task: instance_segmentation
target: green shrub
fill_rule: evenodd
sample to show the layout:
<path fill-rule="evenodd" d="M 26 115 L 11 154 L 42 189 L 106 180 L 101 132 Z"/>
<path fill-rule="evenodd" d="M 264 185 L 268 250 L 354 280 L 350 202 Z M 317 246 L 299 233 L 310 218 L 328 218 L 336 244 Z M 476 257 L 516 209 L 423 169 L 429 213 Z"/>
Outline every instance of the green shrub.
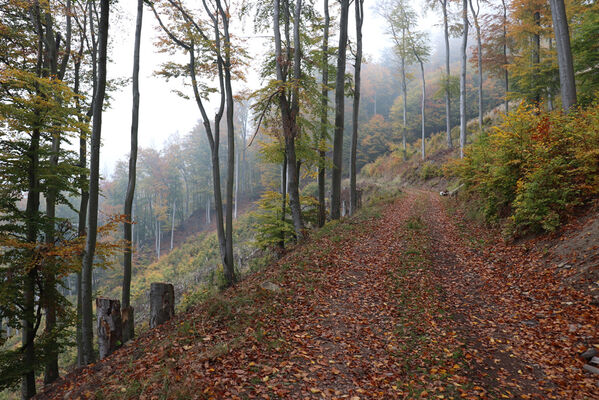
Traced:
<path fill-rule="evenodd" d="M 428 180 L 433 178 L 435 177 L 439 177 L 443 176 L 443 172 L 440 166 L 430 162 L 425 162 L 421 167 L 419 172 L 420 178 L 424 180 Z"/>
<path fill-rule="evenodd" d="M 282 197 L 280 193 L 273 191 L 266 191 L 258 202 L 259 210 L 251 215 L 255 218 L 255 244 L 259 247 L 264 249 L 278 245 L 282 242 L 285 245 L 294 240 L 295 231 L 293 225 L 289 203 L 288 195 L 286 201 L 285 219 L 282 218 Z M 300 196 L 303 222 L 307 226 L 312 225 L 316 225 L 318 220 L 318 202 L 313 196 Z"/>
<path fill-rule="evenodd" d="M 561 111 L 543 112 L 526 105 L 521 105 L 517 110 L 507 115 L 503 123 L 488 134 L 480 136 L 467 150 L 465 159 L 456 165 L 458 173 L 470 193 L 479 199 L 487 220 L 495 221 L 508 216 L 510 221 L 510 233 L 514 234 L 555 230 L 572 209 L 596 195 L 599 191 L 599 105 L 565 114 Z"/>

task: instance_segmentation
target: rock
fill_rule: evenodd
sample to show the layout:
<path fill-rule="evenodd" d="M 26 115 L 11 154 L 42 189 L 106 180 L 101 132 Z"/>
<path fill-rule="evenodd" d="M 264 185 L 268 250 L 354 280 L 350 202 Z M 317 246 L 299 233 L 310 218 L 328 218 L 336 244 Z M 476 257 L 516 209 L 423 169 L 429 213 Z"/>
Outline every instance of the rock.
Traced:
<path fill-rule="evenodd" d="M 597 368 L 587 364 L 586 363 L 583 367 L 583 369 L 594 374 L 595 374 L 599 375 L 599 368 Z"/>
<path fill-rule="evenodd" d="M 281 293 L 282 291 L 281 287 L 271 282 L 263 282 L 260 286 L 263 290 L 274 293 Z"/>
<path fill-rule="evenodd" d="M 534 320 L 530 319 L 532 320 L 526 320 L 522 321 L 522 324 L 529 326 L 534 326 L 538 325 L 538 321 Z"/>
<path fill-rule="evenodd" d="M 580 358 L 581 358 L 588 361 L 589 360 L 598 355 L 599 355 L 599 351 L 598 349 L 593 347 L 594 348 L 590 348 L 581 354 L 580 353 Z"/>

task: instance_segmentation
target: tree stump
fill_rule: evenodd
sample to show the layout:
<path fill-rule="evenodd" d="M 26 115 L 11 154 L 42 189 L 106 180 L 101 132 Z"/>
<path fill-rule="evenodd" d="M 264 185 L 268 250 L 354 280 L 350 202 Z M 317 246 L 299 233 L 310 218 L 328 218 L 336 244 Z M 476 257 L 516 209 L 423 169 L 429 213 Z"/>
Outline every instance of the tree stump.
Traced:
<path fill-rule="evenodd" d="M 122 345 L 122 326 L 120 305 L 120 301 L 118 300 L 103 298 L 96 298 L 97 318 L 97 324 L 98 340 L 99 354 L 101 359 L 109 355 Z"/>
<path fill-rule="evenodd" d="M 134 308 L 131 306 L 125 307 L 121 310 L 122 320 L 122 324 L 123 334 L 122 332 L 123 344 L 134 338 Z"/>
<path fill-rule="evenodd" d="M 153 328 L 171 319 L 174 315 L 174 288 L 172 284 L 164 283 L 151 283 L 150 294 L 150 327 Z"/>

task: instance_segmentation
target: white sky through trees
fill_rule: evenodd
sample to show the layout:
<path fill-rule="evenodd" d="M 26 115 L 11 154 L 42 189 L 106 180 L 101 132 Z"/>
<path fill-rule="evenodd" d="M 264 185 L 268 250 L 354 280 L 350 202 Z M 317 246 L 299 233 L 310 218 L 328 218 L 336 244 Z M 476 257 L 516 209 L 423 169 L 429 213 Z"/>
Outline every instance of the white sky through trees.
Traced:
<path fill-rule="evenodd" d="M 196 124 L 199 118 L 199 112 L 194 101 L 181 98 L 172 92 L 174 88 L 192 96 L 189 87 L 180 87 L 175 81 L 167 82 L 162 78 L 153 75 L 163 62 L 173 56 L 159 53 L 154 44 L 158 35 L 156 22 L 152 13 L 145 7 L 142 36 L 140 72 L 140 94 L 139 147 L 161 148 L 168 137 L 177 132 L 181 135 L 188 133 Z M 111 94 L 112 98 L 110 108 L 106 110 L 103 118 L 101 162 L 101 175 L 107 177 L 111 174 L 117 161 L 124 158 L 129 153 L 130 141 L 131 108 L 132 104 L 130 83 Z M 110 33 L 112 41 L 111 62 L 108 67 L 108 75 L 110 79 L 119 78 L 130 79 L 132 68 L 136 5 L 136 1 L 127 0 L 119 2 L 119 18 L 112 16 Z M 385 32 L 386 28 L 384 20 L 377 15 L 375 10 L 376 0 L 365 0 L 365 20 L 363 30 L 363 41 L 365 60 L 377 60 L 386 48 L 391 47 L 391 42 Z M 257 89 L 261 83 L 257 77 L 256 67 L 260 65 L 263 53 L 265 39 L 254 37 L 251 18 L 244 19 L 245 30 L 239 18 L 232 17 L 231 28 L 237 35 L 249 39 L 246 43 L 250 55 L 255 58 L 250 62 L 251 71 L 247 72 L 247 82 L 234 82 L 233 90 L 237 92 L 244 88 Z M 437 22 L 435 13 L 428 12 L 426 18 L 421 21 L 422 28 L 427 30 L 436 29 Z M 352 5 L 349 19 L 350 25 L 349 29 L 350 41 L 355 35 L 354 18 Z M 416 0 L 413 6 L 422 17 L 424 13 L 424 1 Z M 335 14 L 338 7 L 331 2 L 331 16 L 338 17 Z M 337 36 L 330 39 L 330 46 L 337 46 Z M 321 1 L 317 0 L 317 7 L 322 8 Z"/>

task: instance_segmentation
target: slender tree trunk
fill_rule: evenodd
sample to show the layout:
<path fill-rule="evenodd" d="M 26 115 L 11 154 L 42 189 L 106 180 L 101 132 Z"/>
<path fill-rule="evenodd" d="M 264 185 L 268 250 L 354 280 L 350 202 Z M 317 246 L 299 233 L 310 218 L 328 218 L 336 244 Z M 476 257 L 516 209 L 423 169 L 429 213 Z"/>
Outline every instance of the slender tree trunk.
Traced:
<path fill-rule="evenodd" d="M 291 110 L 290 114 L 291 120 L 290 129 L 290 134 L 286 138 L 286 146 L 289 176 L 288 178 L 289 186 L 290 209 L 292 216 L 296 238 L 299 240 L 303 237 L 303 222 L 301 212 L 301 206 L 299 192 L 299 165 L 296 154 L 296 146 L 295 142 L 300 133 L 297 123 L 297 118 L 300 112 L 299 101 L 299 87 L 301 79 L 301 56 L 300 25 L 302 4 L 302 0 L 296 0 L 295 4 L 293 36 L 294 36 L 293 76 L 295 84 L 292 94 Z"/>
<path fill-rule="evenodd" d="M 29 271 L 24 280 L 24 288 L 23 293 L 24 301 L 22 329 L 23 366 L 24 366 L 21 390 L 22 398 L 28 399 L 34 396 L 36 392 L 35 375 L 35 369 L 36 360 L 34 343 L 35 337 L 35 290 L 38 272 L 37 266 L 33 266 Z M 39 169 L 39 151 L 41 134 L 39 129 L 34 129 L 32 133 L 31 141 L 28 153 L 29 162 L 28 173 L 28 190 L 26 210 L 27 240 L 30 243 L 36 243 L 38 234 L 38 226 L 40 199 L 40 192 L 38 171 Z"/>
<path fill-rule="evenodd" d="M 137 8 L 132 79 L 132 117 L 130 143 L 130 150 L 128 183 L 125 200 L 125 206 L 124 210 L 126 222 L 124 224 L 124 237 L 125 243 L 122 294 L 122 310 L 131 308 L 130 299 L 130 292 L 132 268 L 132 210 L 135 190 L 136 178 L 136 170 L 138 143 L 139 105 L 140 101 L 139 84 L 140 53 L 141 35 L 143 19 L 143 0 L 138 0 Z M 123 326 L 124 331 L 122 336 L 125 342 L 134 337 L 134 321 L 129 318 Z"/>
<path fill-rule="evenodd" d="M 362 27 L 364 18 L 363 9 L 363 0 L 355 0 L 356 43 L 356 55 L 354 76 L 355 82 L 352 122 L 353 122 L 350 162 L 350 215 L 353 215 L 357 210 L 357 201 L 356 162 L 358 138 L 358 122 L 360 95 L 362 52 Z"/>
<path fill-rule="evenodd" d="M 326 221 L 325 187 L 326 173 L 326 152 L 324 148 L 327 138 L 328 116 L 328 71 L 329 67 L 328 63 L 329 53 L 328 47 L 330 19 L 329 10 L 329 5 L 328 0 L 324 0 L 324 28 L 322 50 L 323 59 L 322 60 L 322 68 L 321 117 L 319 152 L 318 187 L 319 215 L 319 227 L 322 227 Z"/>
<path fill-rule="evenodd" d="M 231 83 L 232 79 L 231 72 L 231 47 L 229 29 L 229 9 L 225 10 L 222 6 L 221 0 L 216 0 L 217 7 L 222 19 L 222 23 L 224 32 L 224 45 L 225 49 L 224 54 L 224 78 L 226 101 L 226 111 L 227 133 L 228 144 L 227 167 L 226 198 L 226 230 L 225 279 L 228 286 L 233 285 L 236 281 L 234 266 L 233 241 L 233 194 L 235 159 L 235 144 L 234 121 L 234 101 L 232 87 Z"/>
<path fill-rule="evenodd" d="M 463 31 L 461 50 L 461 62 L 460 85 L 460 158 L 463 158 L 467 132 L 466 131 L 467 120 L 466 113 L 466 78 L 467 56 L 468 23 L 468 0 L 463 0 L 462 9 Z"/>
<path fill-rule="evenodd" d="M 342 169 L 343 151 L 344 117 L 344 99 L 345 95 L 344 90 L 346 62 L 346 53 L 348 34 L 348 26 L 349 0 L 340 0 L 341 6 L 340 26 L 335 93 L 335 126 L 333 144 L 333 162 L 331 196 L 331 219 L 340 219 Z"/>
<path fill-rule="evenodd" d="M 81 187 L 81 194 L 80 205 L 78 215 L 78 225 L 77 232 L 79 237 L 85 236 L 86 232 L 86 224 L 88 200 L 89 199 L 86 169 L 87 165 L 87 132 L 81 131 L 79 137 L 79 168 L 82 170 L 79 176 L 79 180 Z M 81 290 L 82 274 L 78 270 L 76 278 L 76 293 L 77 297 L 76 314 L 76 332 L 77 354 L 77 365 L 82 366 L 82 346 L 81 323 L 82 313 Z M 82 42 L 77 61 L 75 65 L 74 86 L 74 90 L 75 94 L 79 95 L 80 79 L 80 69 L 84 46 Z M 80 110 L 79 100 L 76 98 L 77 109 Z"/>
<path fill-rule="evenodd" d="M 402 80 L 401 84 L 402 88 L 403 104 L 402 117 L 403 121 L 402 130 L 403 157 L 404 160 L 406 160 L 407 156 L 406 133 L 407 129 L 407 95 L 406 72 L 406 61 L 405 57 L 406 53 L 405 43 L 406 35 L 406 31 L 405 27 L 402 31 L 402 44 L 401 67 L 401 76 Z"/>
<path fill-rule="evenodd" d="M 99 45 L 97 89 L 93 107 L 93 117 L 91 147 L 89 197 L 88 230 L 82 268 L 82 364 L 88 364 L 94 361 L 95 357 L 93 347 L 93 319 L 92 296 L 92 273 L 97 234 L 98 210 L 99 180 L 99 162 L 101 138 L 102 110 L 105 94 L 107 73 L 106 72 L 109 17 L 109 0 L 100 0 Z"/>
<path fill-rule="evenodd" d="M 172 252 L 174 245 L 174 235 L 175 221 L 176 205 L 176 201 L 173 201 L 173 208 L 171 224 L 171 234 L 170 249 Z"/>
<path fill-rule="evenodd" d="M 508 64 L 508 57 L 507 53 L 508 49 L 507 26 L 507 9 L 506 0 L 502 0 L 503 14 L 503 35 L 502 33 L 503 41 L 504 73 L 504 86 L 505 96 L 504 105 L 506 115 L 509 111 L 509 101 L 508 97 L 509 93 L 509 74 L 507 66 Z"/>
<path fill-rule="evenodd" d="M 239 181 L 239 167 L 240 159 L 239 161 L 240 156 L 238 151 L 236 157 L 237 159 L 235 165 L 235 189 L 234 210 L 234 219 L 237 220 L 238 206 Z"/>
<path fill-rule="evenodd" d="M 479 130 L 482 134 L 483 128 L 483 82 L 482 59 L 482 52 L 481 31 L 478 17 L 480 12 L 480 8 L 479 4 L 477 0 L 477 10 L 474 9 L 473 0 L 469 0 L 470 7 L 476 31 L 477 47 L 477 57 L 478 79 L 478 108 L 479 113 L 478 117 L 479 121 Z"/>
<path fill-rule="evenodd" d="M 445 102 L 446 124 L 446 139 L 448 148 L 453 148 L 451 133 L 451 112 L 450 85 L 450 56 L 449 33 L 447 5 L 447 0 L 442 0 L 441 3 L 443 14 L 444 33 L 445 49 L 445 63 L 446 71 L 445 94 Z"/>
<path fill-rule="evenodd" d="M 556 42 L 558 58 L 560 82 L 560 86 L 563 109 L 567 112 L 576 104 L 577 98 L 574 72 L 569 32 L 568 21 L 565 7 L 564 0 L 550 0 L 554 31 Z"/>
<path fill-rule="evenodd" d="M 425 137 L 425 113 L 426 91 L 426 86 L 425 79 L 423 62 L 419 59 L 418 60 L 420 65 L 421 75 L 422 88 L 421 111 L 421 150 L 422 160 L 425 160 L 426 155 L 425 146 L 426 148 Z"/>
<path fill-rule="evenodd" d="M 534 101 L 537 108 L 540 104 L 541 100 L 541 94 L 539 88 L 541 84 L 539 81 L 540 77 L 540 42 L 541 42 L 539 30 L 540 30 L 540 12 L 536 11 L 533 16 L 537 28 L 537 32 L 533 34 L 533 40 L 532 61 L 534 77 L 533 83 L 534 85 Z"/>
<path fill-rule="evenodd" d="M 283 163 L 281 167 L 281 191 L 282 197 L 281 212 L 282 210 L 281 217 L 281 221 L 285 224 L 286 214 L 287 192 L 287 167 L 288 163 L 286 154 L 285 153 Z M 284 250 L 285 244 L 285 232 L 283 229 L 281 232 L 281 240 L 279 243 L 279 247 Z"/>

